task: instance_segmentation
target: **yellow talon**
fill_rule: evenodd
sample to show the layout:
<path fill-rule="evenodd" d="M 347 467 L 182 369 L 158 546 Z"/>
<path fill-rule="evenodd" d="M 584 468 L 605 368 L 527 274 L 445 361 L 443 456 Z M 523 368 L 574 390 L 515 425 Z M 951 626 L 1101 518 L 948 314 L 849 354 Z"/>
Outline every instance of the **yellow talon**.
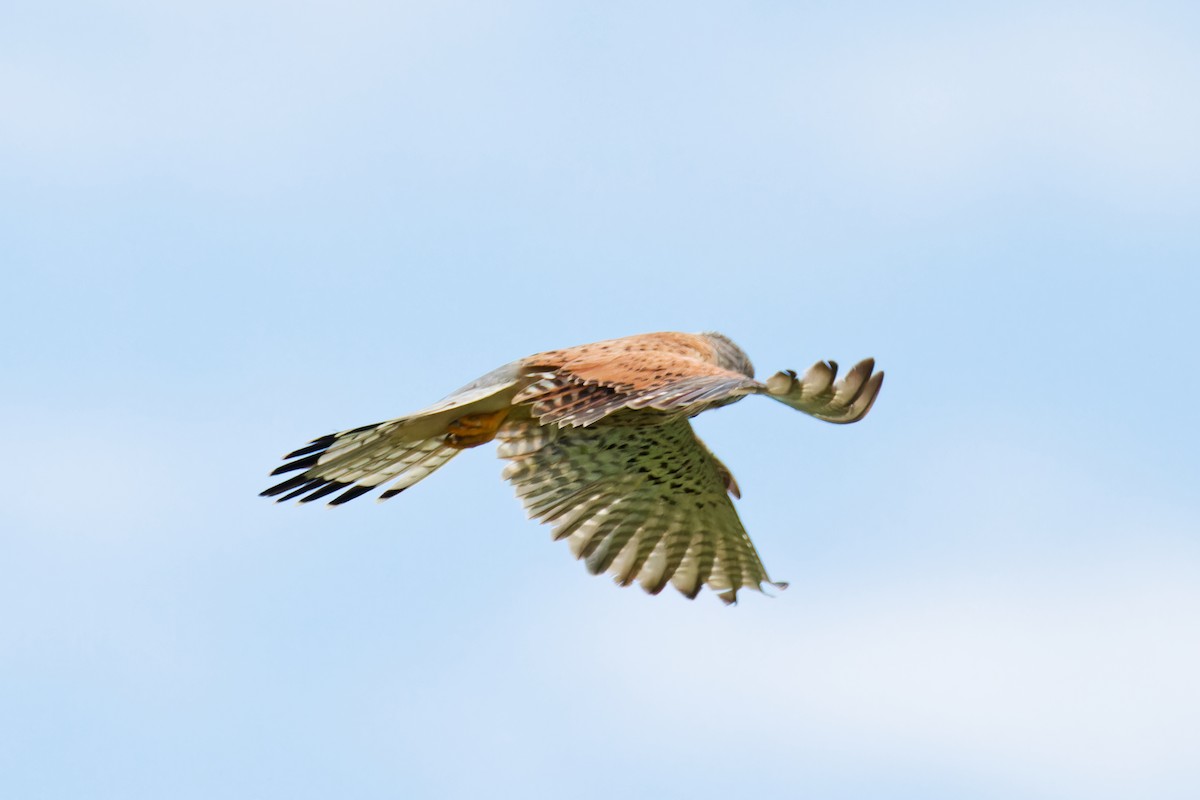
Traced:
<path fill-rule="evenodd" d="M 508 414 L 509 409 L 502 409 L 497 412 L 469 414 L 455 420 L 448 425 L 445 440 L 446 445 L 459 449 L 470 448 L 493 440 L 502 422 Z"/>

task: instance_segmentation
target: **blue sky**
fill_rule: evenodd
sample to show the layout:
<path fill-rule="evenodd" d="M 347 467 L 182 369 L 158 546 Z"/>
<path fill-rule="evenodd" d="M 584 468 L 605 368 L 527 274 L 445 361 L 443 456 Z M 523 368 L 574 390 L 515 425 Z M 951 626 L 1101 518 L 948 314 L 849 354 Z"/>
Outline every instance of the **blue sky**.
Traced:
<path fill-rule="evenodd" d="M 0 299 L 6 450 L 0 528 L 0 795 L 16 797 L 564 797 L 770 795 L 818 798 L 1186 798 L 1200 791 L 1194 741 L 1200 709 L 1200 514 L 1194 349 L 1200 338 L 1200 12 L 1185 3 L 826 4 L 277 3 L 17 2 L 0 10 L 0 238 L 7 290 Z M 499 364 L 536 351 L 641 331 L 720 329 L 742 344 L 763 372 L 874 355 L 889 377 L 872 415 L 859 426 L 831 427 L 753 398 L 696 422 L 745 489 L 738 508 L 772 575 L 792 588 L 727 609 L 711 597 L 648 596 L 591 576 L 520 509 L 487 447 L 468 454 L 398 500 L 330 508 L 276 506 L 257 497 L 279 456 L 315 436 L 413 411 Z"/>

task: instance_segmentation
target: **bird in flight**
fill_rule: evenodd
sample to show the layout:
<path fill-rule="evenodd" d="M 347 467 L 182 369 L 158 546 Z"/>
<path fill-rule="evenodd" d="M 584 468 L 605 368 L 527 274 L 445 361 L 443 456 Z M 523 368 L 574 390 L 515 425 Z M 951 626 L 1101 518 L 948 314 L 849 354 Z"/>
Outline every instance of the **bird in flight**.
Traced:
<path fill-rule="evenodd" d="M 884 379 L 871 358 L 861 361 L 838 381 L 836 361 L 817 362 L 802 376 L 788 369 L 760 383 L 746 354 L 724 334 L 663 332 L 630 336 L 536 354 L 498 368 L 421 411 L 398 418 L 320 437 L 290 454 L 272 474 L 299 473 L 263 491 L 260 495 L 306 503 L 340 492 L 328 505 L 339 505 L 387 484 L 379 499 L 391 498 L 433 473 L 463 451 L 497 439 L 499 457 L 509 462 L 503 472 L 532 517 L 551 525 L 555 540 L 564 539 L 593 575 L 609 571 L 620 586 L 638 582 L 648 593 L 658 594 L 669 583 L 690 599 L 706 584 L 724 603 L 734 603 L 741 588 L 761 590 L 764 582 L 783 589 L 787 584 L 771 581 L 731 502 L 741 494 L 730 470 L 696 437 L 688 418 L 760 393 L 823 421 L 842 424 L 856 422 L 868 414 Z"/>

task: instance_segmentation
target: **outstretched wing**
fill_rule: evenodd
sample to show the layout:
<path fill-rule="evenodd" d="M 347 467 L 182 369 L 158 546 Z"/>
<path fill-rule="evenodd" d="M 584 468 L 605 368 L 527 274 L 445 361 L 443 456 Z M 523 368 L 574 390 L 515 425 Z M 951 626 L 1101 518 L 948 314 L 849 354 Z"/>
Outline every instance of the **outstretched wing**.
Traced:
<path fill-rule="evenodd" d="M 656 594 L 670 583 L 690 599 L 708 585 L 725 603 L 733 603 L 740 588 L 762 589 L 762 582 L 771 582 L 727 494 L 727 486 L 735 488 L 730 474 L 696 437 L 687 419 L 677 418 L 662 424 L 609 424 L 593 427 L 540 426 L 536 421 L 508 422 L 498 433 L 500 457 L 512 460 L 502 475 L 513 484 L 531 516 L 552 525 L 554 539 L 567 539 L 574 555 L 584 560 L 591 573 L 611 572 L 621 586 L 637 581 L 648 593 Z"/>
<path fill-rule="evenodd" d="M 467 386 L 443 400 L 415 414 L 321 437 L 284 457 L 287 462 L 274 470 L 273 475 L 302 470 L 299 474 L 261 492 L 261 496 L 278 497 L 277 502 L 298 498 L 301 503 L 311 502 L 343 489 L 343 493 L 330 501 L 330 506 L 345 503 L 383 484 L 393 482 L 380 499 L 391 497 L 418 482 L 445 464 L 461 450 L 447 444 L 445 437 L 447 425 L 462 415 L 496 407 L 506 407 L 516 384 L 514 371 L 505 367 Z"/>
<path fill-rule="evenodd" d="M 650 409 L 662 411 L 685 411 L 692 407 L 702 409 L 766 389 L 763 385 L 747 375 L 725 369 L 697 357 L 671 352 L 634 352 L 616 359 L 607 353 L 570 359 L 559 365 L 530 364 L 535 379 L 514 398 L 514 403 L 528 403 L 533 415 L 543 423 L 561 426 L 588 426 L 622 409 Z"/>
<path fill-rule="evenodd" d="M 873 373 L 875 360 L 869 358 L 858 363 L 840 380 L 835 380 L 839 367 L 835 361 L 816 362 L 801 378 L 793 371 L 778 372 L 766 381 L 764 393 L 794 408 L 824 421 L 841 424 L 853 423 L 863 418 L 870 410 L 882 384 L 884 372 Z"/>
<path fill-rule="evenodd" d="M 321 437 L 285 457 L 291 460 L 272 471 L 273 476 L 297 470 L 302 472 L 261 492 L 261 496 L 277 497 L 277 502 L 298 498 L 300 503 L 307 503 L 343 490 L 329 505 L 339 505 L 360 496 L 385 483 L 396 481 L 383 496 L 390 497 L 416 483 L 446 463 L 460 451 L 445 444 L 443 438 L 406 441 L 398 419 Z"/>

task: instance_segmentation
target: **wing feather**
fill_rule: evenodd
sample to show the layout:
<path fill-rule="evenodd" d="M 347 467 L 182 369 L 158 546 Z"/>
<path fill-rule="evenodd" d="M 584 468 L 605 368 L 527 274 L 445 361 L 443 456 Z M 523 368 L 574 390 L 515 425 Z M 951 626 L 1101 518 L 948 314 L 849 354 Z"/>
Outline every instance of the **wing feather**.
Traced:
<path fill-rule="evenodd" d="M 444 399 L 412 415 L 323 436 L 285 456 L 287 462 L 274 470 L 273 475 L 302 470 L 298 474 L 261 492 L 261 496 L 276 497 L 278 502 L 298 498 L 301 503 L 311 502 L 343 489 L 343 493 L 329 502 L 332 506 L 344 503 L 388 482 L 395 481 L 380 499 L 391 497 L 418 482 L 451 460 L 461 450 L 447 445 L 445 438 L 447 424 L 464 414 L 508 406 L 520 374 L 517 366 L 507 365 L 466 386 Z"/>
<path fill-rule="evenodd" d="M 737 591 L 771 582 L 735 511 L 726 488 L 728 472 L 695 436 L 687 419 L 673 418 L 659 424 L 606 424 L 582 429 L 540 425 L 534 420 L 506 423 L 499 432 L 500 454 L 511 461 L 503 471 L 532 516 L 552 525 L 554 539 L 567 538 L 572 552 L 592 573 L 611 572 L 622 586 L 637 581 L 647 592 L 658 593 L 669 582 L 688 597 L 694 597 L 707 584 L 727 603 L 736 601 Z"/>
<path fill-rule="evenodd" d="M 576 357 L 551 359 L 531 357 L 529 367 L 538 377 L 515 396 L 514 403 L 529 404 L 533 415 L 542 423 L 568 427 L 587 427 L 623 409 L 645 409 L 692 414 L 711 406 L 735 400 L 747 394 L 764 391 L 765 387 L 750 376 L 723 368 L 704 359 L 694 352 L 665 350 L 625 353 L 586 354 Z"/>
<path fill-rule="evenodd" d="M 762 392 L 794 408 L 824 421 L 840 424 L 853 423 L 863 418 L 869 412 L 882 385 L 884 372 L 874 372 L 874 359 L 867 358 L 855 365 L 840 381 L 835 381 L 839 367 L 835 361 L 817 362 L 800 378 L 792 371 L 778 372 L 765 382 Z"/>

